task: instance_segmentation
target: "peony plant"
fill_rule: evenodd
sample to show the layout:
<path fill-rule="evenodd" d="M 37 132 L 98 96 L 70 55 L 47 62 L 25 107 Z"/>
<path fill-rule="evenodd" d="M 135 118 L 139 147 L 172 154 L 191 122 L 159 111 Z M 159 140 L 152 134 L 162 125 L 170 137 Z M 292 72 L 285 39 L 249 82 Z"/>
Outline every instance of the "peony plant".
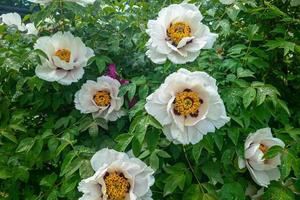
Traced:
<path fill-rule="evenodd" d="M 31 0 L 25 2 L 33 11 L 25 16 L 15 13 L 3 13 L 0 18 L 0 199 L 52 200 L 61 199 L 100 200 L 154 200 L 159 199 L 210 200 L 255 199 L 290 200 L 299 199 L 300 167 L 300 102 L 298 96 L 300 89 L 299 5 L 294 1 L 256 1 L 248 0 L 182 1 L 172 0 L 162 1 L 56 0 Z"/>

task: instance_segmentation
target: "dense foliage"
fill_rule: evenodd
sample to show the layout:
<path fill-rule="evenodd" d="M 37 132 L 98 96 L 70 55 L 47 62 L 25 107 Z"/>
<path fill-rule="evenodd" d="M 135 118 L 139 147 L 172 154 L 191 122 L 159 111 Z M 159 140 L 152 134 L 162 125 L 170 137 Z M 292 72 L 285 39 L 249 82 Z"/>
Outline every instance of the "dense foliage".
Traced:
<path fill-rule="evenodd" d="M 83 78 L 79 82 L 66 86 L 41 80 L 35 74 L 35 69 L 40 61 L 41 52 L 32 49 L 37 37 L 20 33 L 16 28 L 0 25 L 0 193 L 0 199 L 78 199 L 81 195 L 76 188 L 80 180 L 89 177 L 94 173 L 90 165 L 90 158 L 99 149 L 107 147 L 126 152 L 132 149 L 133 154 L 155 169 L 155 183 L 152 187 L 153 199 L 211 200 L 216 199 L 247 199 L 245 192 L 249 184 L 255 185 L 248 171 L 238 169 L 237 157 L 243 155 L 245 137 L 261 128 L 272 127 L 273 135 L 285 142 L 285 148 L 268 153 L 270 157 L 282 151 L 281 181 L 273 182 L 265 190 L 263 199 L 291 200 L 299 198 L 300 192 L 300 40 L 300 16 L 299 7 L 291 6 L 289 1 L 274 0 L 266 1 L 241 0 L 227 6 L 217 1 L 188 1 L 197 4 L 204 17 L 204 23 L 210 27 L 211 31 L 220 34 L 213 49 L 202 51 L 196 61 L 182 65 L 173 64 L 169 61 L 161 65 L 154 64 L 145 55 L 146 49 L 145 44 L 149 38 L 145 31 L 148 19 L 154 19 L 161 8 L 180 1 L 173 0 L 129 1 L 107 1 L 96 1 L 94 5 L 85 7 L 69 2 L 56 1 L 24 19 L 35 23 L 39 30 L 39 36 L 47 36 L 59 31 L 70 31 L 81 38 L 87 46 L 94 50 L 96 56 L 90 59 Z M 167 140 L 162 133 L 161 125 L 144 110 L 145 100 L 164 80 L 166 76 L 182 67 L 194 71 L 205 71 L 217 80 L 219 91 L 231 121 L 214 133 L 210 133 L 195 145 L 176 145 Z M 109 63 L 116 63 L 119 75 L 131 83 L 122 86 L 119 95 L 125 97 L 125 106 L 129 114 L 114 122 L 109 122 L 107 130 L 103 129 L 103 121 L 88 114 L 81 114 L 74 106 L 74 95 L 87 80 L 95 80 L 106 72 Z M 128 103 L 134 98 L 138 101 L 133 107 L 129 107 Z"/>

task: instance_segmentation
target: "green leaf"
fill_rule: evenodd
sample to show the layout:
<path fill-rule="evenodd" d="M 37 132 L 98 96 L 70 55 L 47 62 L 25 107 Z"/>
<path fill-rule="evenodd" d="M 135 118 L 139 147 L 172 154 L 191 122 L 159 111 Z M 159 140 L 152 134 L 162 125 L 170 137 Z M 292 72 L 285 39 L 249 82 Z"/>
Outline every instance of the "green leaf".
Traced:
<path fill-rule="evenodd" d="M 55 183 L 55 180 L 56 182 L 58 176 L 53 172 L 52 174 L 46 176 L 40 181 L 40 185 L 48 187 L 52 187 Z"/>
<path fill-rule="evenodd" d="M 287 150 L 289 151 L 283 151 L 282 156 L 282 163 L 280 167 L 281 169 L 281 176 L 284 178 L 286 178 L 290 173 L 293 168 L 294 173 L 298 176 L 300 176 L 300 160 L 296 154 L 296 153 L 291 150 Z"/>
<path fill-rule="evenodd" d="M 65 180 L 62 182 L 62 186 L 60 187 L 60 191 L 62 194 L 66 194 L 70 192 L 74 191 L 74 190 L 78 183 L 78 181 L 76 177 L 77 176 L 74 176 L 70 178 Z"/>
<path fill-rule="evenodd" d="M 280 146 L 274 145 L 276 146 L 273 146 L 267 150 L 268 151 L 264 154 L 263 158 L 266 159 L 270 159 L 274 157 L 280 153 L 282 152 L 283 148 Z"/>
<path fill-rule="evenodd" d="M 195 145 L 193 145 L 192 153 L 195 160 L 196 160 L 197 162 L 200 157 L 203 147 L 202 143 L 200 142 Z"/>
<path fill-rule="evenodd" d="M 159 167 L 159 159 L 155 151 L 153 151 L 150 156 L 150 160 L 148 161 L 150 161 L 150 165 L 152 169 L 157 170 Z"/>
<path fill-rule="evenodd" d="M 114 140 L 117 142 L 116 149 L 120 151 L 125 151 L 125 150 L 127 147 L 131 142 L 134 136 L 132 134 L 126 133 L 125 134 L 121 134 Z"/>
<path fill-rule="evenodd" d="M 247 69 L 239 68 L 237 70 L 237 77 L 239 78 L 250 77 L 254 77 L 254 72 L 251 71 Z"/>
<path fill-rule="evenodd" d="M 58 198 L 58 191 L 54 190 L 49 194 L 49 197 L 48 195 L 47 200 L 57 200 Z"/>
<path fill-rule="evenodd" d="M 183 199 L 186 200 L 202 200 L 203 196 L 203 194 L 201 190 L 199 185 L 198 184 L 194 184 L 190 186 L 189 186 L 187 190 L 184 192 Z"/>
<path fill-rule="evenodd" d="M 171 158 L 171 157 L 167 152 L 160 149 L 157 149 L 155 150 L 158 156 L 164 158 Z"/>
<path fill-rule="evenodd" d="M 69 177 L 70 176 L 74 173 L 81 167 L 82 163 L 82 159 L 81 158 L 77 158 L 73 160 L 64 170 L 64 171 L 61 172 L 60 175 L 61 176 Z"/>
<path fill-rule="evenodd" d="M 242 51 L 247 49 L 247 46 L 243 44 L 238 44 L 233 46 L 227 51 L 232 55 L 240 55 Z M 239 67 L 238 69 L 240 69 Z"/>
<path fill-rule="evenodd" d="M 208 178 L 214 182 L 224 183 L 223 182 L 222 176 L 220 171 L 221 169 L 220 163 L 216 162 L 209 161 L 205 163 L 202 168 L 204 174 L 206 174 Z"/>
<path fill-rule="evenodd" d="M 257 97 L 256 98 L 257 106 L 261 105 L 265 100 L 266 99 L 266 95 L 267 95 L 262 88 L 258 88 L 257 91 Z"/>
<path fill-rule="evenodd" d="M 277 99 L 277 103 L 281 106 L 281 109 L 282 107 L 284 111 L 290 116 L 291 115 L 288 107 L 284 101 L 280 99 Z"/>
<path fill-rule="evenodd" d="M 224 140 L 223 135 L 218 134 L 214 134 L 213 137 L 216 145 L 221 152 L 222 149 Z"/>
<path fill-rule="evenodd" d="M 79 169 L 79 173 L 81 178 L 84 179 L 90 177 L 94 174 L 94 171 L 91 166 L 90 161 L 91 160 L 83 160 L 81 165 Z"/>
<path fill-rule="evenodd" d="M 166 183 L 164 187 L 163 195 L 164 197 L 174 192 L 177 187 L 180 187 L 181 189 L 182 190 L 184 186 L 186 178 L 186 176 L 182 173 L 183 174 L 171 175 L 166 179 Z"/>
<path fill-rule="evenodd" d="M 96 123 L 92 123 L 94 124 L 91 124 L 88 130 L 90 136 L 93 137 L 97 137 L 98 136 L 99 128 L 98 130 L 98 125 Z"/>
<path fill-rule="evenodd" d="M 237 145 L 240 133 L 238 128 L 232 128 L 228 130 L 228 135 L 232 142 L 236 145 Z"/>
<path fill-rule="evenodd" d="M 137 85 L 142 85 L 146 84 L 146 77 L 142 75 L 143 76 L 135 77 L 131 80 L 131 81 L 135 83 Z"/>
<path fill-rule="evenodd" d="M 148 116 L 148 121 L 149 125 L 150 125 L 158 129 L 162 129 L 162 125 L 153 117 L 149 115 Z"/>
<path fill-rule="evenodd" d="M 258 32 L 259 28 L 259 26 L 255 24 L 250 24 L 252 25 L 248 25 L 246 34 L 247 34 L 249 40 L 252 40 L 257 32 Z"/>
<path fill-rule="evenodd" d="M 213 195 L 209 194 L 205 194 L 204 193 L 203 198 L 202 200 L 217 200 Z"/>
<path fill-rule="evenodd" d="M 34 145 L 35 143 L 35 139 L 33 138 L 26 138 L 22 140 L 21 140 L 16 150 L 16 152 L 20 153 L 23 152 L 29 152 Z"/>
<path fill-rule="evenodd" d="M 75 152 L 72 151 L 68 153 L 65 157 L 61 165 L 60 176 L 63 176 L 68 171 L 69 167 L 71 164 L 73 160 L 76 156 Z"/>
<path fill-rule="evenodd" d="M 7 179 L 13 176 L 11 169 L 4 166 L 1 166 L 0 169 L 0 179 Z"/>
<path fill-rule="evenodd" d="M 256 96 L 256 90 L 254 88 L 250 87 L 249 88 L 248 87 L 243 95 L 243 103 L 245 108 L 247 108 L 255 98 Z"/>
<path fill-rule="evenodd" d="M 295 195 L 287 188 L 285 188 L 281 186 L 274 186 L 272 185 L 268 187 L 268 188 L 265 192 L 262 199 L 265 200 L 295 200 Z"/>
<path fill-rule="evenodd" d="M 99 74 L 101 74 L 106 68 L 107 64 L 112 63 L 112 60 L 108 57 L 101 55 L 103 56 L 97 56 L 96 59 L 96 63 L 98 70 Z"/>
<path fill-rule="evenodd" d="M 269 40 L 266 44 L 265 46 L 269 48 L 267 49 L 270 50 L 277 48 L 281 48 L 284 49 L 284 55 L 287 55 L 287 53 L 291 52 L 289 51 L 294 52 L 295 44 L 295 43 L 283 40 L 284 39 L 278 38 L 280 39 L 273 40 Z"/>
<path fill-rule="evenodd" d="M 121 97 L 125 95 L 127 92 L 128 94 L 129 101 L 130 99 L 131 101 L 134 96 L 136 92 L 137 85 L 134 83 L 128 83 L 130 84 L 122 85 L 120 88 L 120 90 L 118 96 Z"/>
<path fill-rule="evenodd" d="M 148 148 L 151 152 L 154 151 L 158 143 L 160 136 L 158 132 L 156 131 L 151 131 L 152 132 L 148 132 L 146 135 L 146 140 Z"/>
<path fill-rule="evenodd" d="M 225 183 L 222 187 L 220 193 L 220 199 L 223 200 L 235 200 L 233 199 L 244 200 L 245 198 L 245 191 L 244 191 L 242 186 L 237 182 L 232 182 L 234 183 Z"/>
<path fill-rule="evenodd" d="M 13 135 L 13 133 L 3 130 L 0 129 L 0 131 L 1 135 L 13 142 L 16 143 L 17 143 L 17 139 L 15 135 Z"/>
<path fill-rule="evenodd" d="M 204 139 L 200 141 L 205 149 L 210 153 L 213 153 L 214 151 L 214 141 L 212 135 L 207 135 L 207 136 L 203 138 Z"/>
<path fill-rule="evenodd" d="M 32 76 L 34 77 L 30 77 L 27 82 L 29 87 L 30 87 L 30 90 L 33 91 L 36 89 L 38 90 L 36 91 L 40 91 L 44 83 L 44 81 L 40 79 L 36 76 Z"/>

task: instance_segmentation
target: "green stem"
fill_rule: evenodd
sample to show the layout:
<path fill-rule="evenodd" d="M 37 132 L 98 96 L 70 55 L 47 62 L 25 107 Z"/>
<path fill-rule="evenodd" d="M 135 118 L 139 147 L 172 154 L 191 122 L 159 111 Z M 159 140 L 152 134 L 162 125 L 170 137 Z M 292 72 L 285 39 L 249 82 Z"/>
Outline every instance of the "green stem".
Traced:
<path fill-rule="evenodd" d="M 200 181 L 196 175 L 196 174 L 190 161 L 188 158 L 186 150 L 184 144 L 183 146 L 183 150 L 185 157 L 185 158 L 187 161 L 190 169 L 192 173 L 196 180 L 197 181 L 202 193 L 204 194 L 204 190 L 202 186 Z"/>

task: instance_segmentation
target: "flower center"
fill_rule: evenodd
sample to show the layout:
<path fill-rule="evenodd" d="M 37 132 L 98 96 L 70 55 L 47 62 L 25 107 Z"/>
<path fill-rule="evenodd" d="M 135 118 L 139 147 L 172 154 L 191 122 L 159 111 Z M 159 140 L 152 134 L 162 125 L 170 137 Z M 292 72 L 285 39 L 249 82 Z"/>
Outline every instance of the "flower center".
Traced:
<path fill-rule="evenodd" d="M 265 145 L 261 144 L 260 144 L 259 148 L 263 153 L 267 152 L 268 149 Z"/>
<path fill-rule="evenodd" d="M 186 89 L 182 92 L 177 93 L 175 99 L 173 103 L 175 104 L 173 110 L 176 115 L 181 115 L 185 117 L 186 117 L 189 115 L 193 117 L 197 117 L 198 115 L 200 106 L 203 102 L 203 100 L 199 98 L 198 94 L 189 89 Z"/>
<path fill-rule="evenodd" d="M 59 57 L 60 59 L 68 63 L 70 62 L 71 53 L 70 50 L 66 49 L 60 49 L 55 52 L 55 56 Z"/>
<path fill-rule="evenodd" d="M 177 46 L 181 40 L 185 37 L 190 37 L 191 35 L 191 29 L 189 25 L 187 23 L 183 22 L 178 22 L 174 23 L 171 23 L 168 29 L 167 30 L 167 34 L 170 39 L 170 40 L 174 43 L 172 44 Z"/>
<path fill-rule="evenodd" d="M 104 180 L 106 187 L 106 191 L 109 200 L 125 200 L 126 194 L 129 192 L 130 188 L 130 184 L 123 174 L 124 173 L 111 172 L 113 173 L 106 173 Z"/>
<path fill-rule="evenodd" d="M 111 100 L 110 93 L 106 91 L 97 91 L 93 98 L 93 99 L 97 106 L 105 107 L 109 105 L 110 105 Z"/>

